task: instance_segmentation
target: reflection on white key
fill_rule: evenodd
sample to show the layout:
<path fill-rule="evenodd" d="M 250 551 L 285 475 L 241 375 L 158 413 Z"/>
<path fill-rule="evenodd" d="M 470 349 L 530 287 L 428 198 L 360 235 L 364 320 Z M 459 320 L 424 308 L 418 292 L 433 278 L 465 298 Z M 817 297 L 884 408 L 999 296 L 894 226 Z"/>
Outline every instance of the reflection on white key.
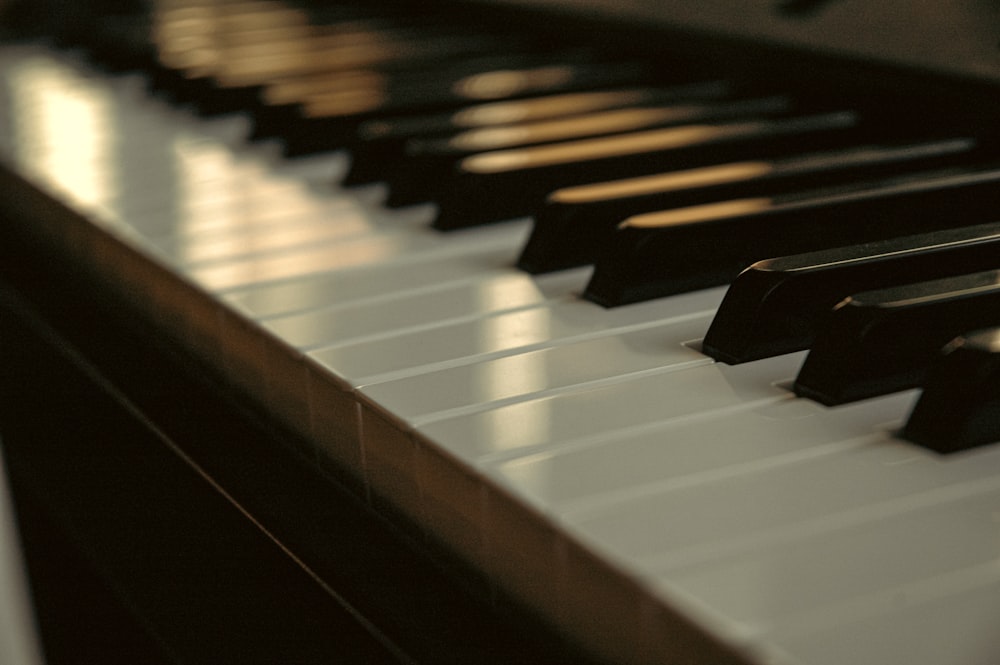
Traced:
<path fill-rule="evenodd" d="M 591 437 L 596 438 L 618 431 L 622 433 L 658 427 L 671 420 L 690 418 L 702 413 L 745 407 L 747 403 L 769 404 L 788 398 L 788 392 L 773 384 L 795 375 L 801 360 L 801 354 L 792 354 L 768 363 L 752 363 L 731 367 L 719 364 L 698 365 L 677 371 L 666 370 L 582 390 L 556 394 L 422 425 L 416 428 L 431 440 L 473 465 L 490 466 L 505 460 L 581 444 Z M 520 421 L 533 422 L 544 413 L 549 422 L 544 437 L 522 436 Z"/>
<path fill-rule="evenodd" d="M 365 385 L 360 388 L 361 392 L 413 425 L 423 425 L 432 421 L 484 410 L 550 393 L 573 390 L 603 382 L 611 382 L 623 376 L 684 368 L 699 364 L 708 364 L 713 361 L 682 343 L 704 334 L 711 318 L 707 316 L 579 341 L 419 374 L 411 377 Z"/>
<path fill-rule="evenodd" d="M 208 290 L 219 291 L 247 287 L 261 283 L 295 278 L 318 273 L 389 263 L 406 264 L 436 257 L 441 259 L 461 254 L 474 244 L 509 247 L 512 252 L 519 244 L 527 227 L 520 225 L 503 225 L 493 229 L 478 231 L 475 236 L 450 234 L 448 242 L 443 242 L 439 234 L 433 230 L 385 232 L 339 241 L 317 243 L 311 246 L 278 252 L 258 257 L 249 257 L 193 269 L 189 273 L 194 280 Z"/>
<path fill-rule="evenodd" d="M 339 205 L 331 205 L 325 208 L 317 205 L 296 205 L 295 197 L 289 197 L 289 209 L 282 208 L 281 216 L 272 221 L 249 215 L 231 215 L 234 222 L 231 226 L 214 225 L 198 233 L 167 237 L 154 241 L 154 245 L 173 261 L 193 267 L 237 259 L 343 238 L 350 238 L 378 229 L 374 221 L 355 201 L 345 200 Z M 243 212 L 241 205 L 234 212 Z"/>
<path fill-rule="evenodd" d="M 552 298 L 560 297 L 580 281 L 581 275 L 577 270 L 536 280 L 510 270 L 501 274 L 460 283 L 401 291 L 397 294 L 374 300 L 342 304 L 264 320 L 264 325 L 283 340 L 301 350 L 357 342 L 366 342 L 425 329 L 431 329 L 462 320 L 473 320 L 496 312 L 513 311 L 539 305 Z M 481 343 L 496 346 L 506 335 L 498 340 L 486 340 Z M 533 331 L 535 335 L 548 336 L 546 328 Z"/>
<path fill-rule="evenodd" d="M 117 162 L 115 135 L 111 130 L 115 125 L 114 108 L 106 92 L 99 87 L 82 85 L 77 78 L 67 74 L 65 68 L 44 58 L 35 58 L 19 64 L 6 80 L 16 101 L 13 113 L 14 132 L 21 140 L 15 145 L 13 158 L 26 171 L 57 188 L 71 200 L 86 208 L 112 199 L 118 193 L 112 188 L 119 183 L 114 174 Z"/>
<path fill-rule="evenodd" d="M 256 284 L 221 292 L 220 297 L 252 318 L 263 319 L 363 301 L 373 302 L 406 294 L 415 290 L 447 288 L 451 285 L 508 274 L 511 248 L 504 244 L 497 246 L 488 245 L 470 249 L 464 254 L 449 257 L 429 256 L 424 261 L 412 261 L 404 265 L 388 263 L 337 271 L 330 271 L 264 284 Z"/>
<path fill-rule="evenodd" d="M 723 291 L 716 289 L 686 295 L 668 303 L 664 301 L 643 303 L 613 310 L 604 309 L 570 295 L 548 301 L 538 306 L 507 312 L 487 313 L 480 317 L 444 324 L 435 328 L 347 343 L 330 342 L 330 346 L 312 351 L 310 356 L 356 386 L 375 383 L 520 353 L 557 344 L 563 344 L 620 332 L 663 324 L 675 318 L 698 318 L 715 309 Z"/>

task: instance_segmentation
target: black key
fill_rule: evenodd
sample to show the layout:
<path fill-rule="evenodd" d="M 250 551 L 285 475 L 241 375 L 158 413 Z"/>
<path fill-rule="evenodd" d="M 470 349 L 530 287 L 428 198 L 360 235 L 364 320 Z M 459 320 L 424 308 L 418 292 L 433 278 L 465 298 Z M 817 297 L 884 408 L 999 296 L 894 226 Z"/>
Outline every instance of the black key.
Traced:
<path fill-rule="evenodd" d="M 270 83 L 261 90 L 253 112 L 254 122 L 253 138 L 278 136 L 295 141 L 292 151 L 309 152 L 317 144 L 322 149 L 347 146 L 356 142 L 358 128 L 361 123 L 387 116 L 436 112 L 450 109 L 464 104 L 439 102 L 436 96 L 410 108 L 405 101 L 392 98 L 402 90 L 403 99 L 410 99 L 415 92 L 419 96 L 422 81 L 429 81 L 428 90 L 438 90 L 442 86 L 485 71 L 531 66 L 538 63 L 538 54 L 516 53 L 465 58 L 459 65 L 450 61 L 416 62 L 403 61 L 391 67 L 333 72 L 288 78 Z M 409 65 L 416 65 L 418 71 L 409 71 Z"/>
<path fill-rule="evenodd" d="M 720 361 L 735 364 L 808 348 L 836 304 L 854 293 L 1000 268 L 1000 224 L 993 223 L 925 234 L 761 261 L 742 272 L 730 287 L 703 341 L 702 352 Z"/>
<path fill-rule="evenodd" d="M 323 83 L 328 89 L 308 96 L 297 105 L 298 120 L 293 133 L 282 132 L 292 151 L 309 147 L 315 143 L 331 143 L 330 132 L 339 134 L 346 145 L 351 143 L 361 122 L 389 115 L 424 113 L 452 109 L 493 100 L 513 99 L 549 93 L 610 85 L 632 84 L 649 78 L 648 64 L 636 62 L 587 62 L 586 54 L 567 53 L 546 55 L 517 54 L 480 61 L 470 60 L 427 71 L 408 71 L 396 73 L 365 72 L 352 81 L 343 81 L 331 90 L 329 81 Z M 272 97 L 276 92 L 267 90 Z"/>
<path fill-rule="evenodd" d="M 232 60 L 226 53 L 233 48 L 252 46 L 265 56 L 298 48 L 305 44 L 316 44 L 345 33 L 350 34 L 360 29 L 359 20 L 363 16 L 358 9 L 341 6 L 330 8 L 329 23 L 321 26 L 311 23 L 313 17 L 302 9 L 277 5 L 236 5 L 189 6 L 155 11 L 151 33 L 158 57 L 158 65 L 151 80 L 152 87 L 170 92 L 180 100 L 190 101 L 211 88 L 213 75 Z M 363 25 L 371 29 L 375 26 L 362 20 Z"/>
<path fill-rule="evenodd" d="M 954 453 L 1000 441 L 1000 328 L 991 328 L 960 336 L 946 346 L 941 357 L 935 360 L 928 371 L 921 394 L 902 432 L 904 438 L 942 454 Z"/>
<path fill-rule="evenodd" d="M 323 26 L 308 25 L 206 36 L 207 43 L 199 48 L 180 49 L 169 58 L 166 52 L 160 56 L 165 63 L 180 71 L 182 82 L 174 85 L 175 95 L 196 102 L 201 110 L 226 110 L 236 104 L 256 101 L 263 87 L 286 80 L 313 76 L 335 78 L 336 73 L 367 69 L 381 71 L 423 71 L 445 60 L 473 58 L 488 54 L 525 51 L 525 47 L 509 35 L 493 32 L 475 31 L 450 23 L 423 25 L 398 24 L 395 20 L 365 18 L 361 20 L 346 20 Z"/>
<path fill-rule="evenodd" d="M 390 191 L 388 206 L 407 205 L 425 200 L 434 183 L 449 174 L 459 160 L 480 153 L 625 133 L 677 125 L 736 118 L 756 118 L 788 112 L 793 103 L 786 95 L 762 98 L 719 102 L 688 102 L 665 104 L 642 104 L 601 112 L 513 125 L 473 129 L 447 137 L 410 141 L 405 148 L 405 159 L 387 174 Z"/>
<path fill-rule="evenodd" d="M 794 393 L 833 406 L 919 386 L 930 363 L 948 342 L 966 331 L 1000 325 L 1000 271 L 996 270 L 861 293 L 849 297 L 835 307 L 822 331 L 818 334 L 794 384 Z"/>
<path fill-rule="evenodd" d="M 150 40 L 151 19 L 147 14 L 133 13 L 103 15 L 89 24 L 80 26 L 82 31 L 77 35 L 81 40 L 78 46 L 85 49 L 89 55 L 103 66 L 113 71 L 149 71 L 156 61 L 156 52 Z"/>
<path fill-rule="evenodd" d="M 528 214 L 535 209 L 549 192 L 564 186 L 628 177 L 693 166 L 713 164 L 755 155 L 767 157 L 796 150 L 816 149 L 844 143 L 861 133 L 860 120 L 854 113 L 846 111 L 796 117 L 697 124 L 511 150 L 482 153 L 462 160 L 434 198 L 440 210 L 434 227 L 447 230 L 503 220 Z"/>
<path fill-rule="evenodd" d="M 729 85 L 715 81 L 665 88 L 618 88 L 550 95 L 532 98 L 475 105 L 452 112 L 429 115 L 411 115 L 379 119 L 362 123 L 358 127 L 356 141 L 350 148 L 352 153 L 352 167 L 345 179 L 345 185 L 375 182 L 384 176 L 386 165 L 404 157 L 406 142 L 414 138 L 445 137 L 467 130 L 510 125 L 573 116 L 648 103 L 687 100 L 718 100 L 731 94 Z"/>
<path fill-rule="evenodd" d="M 1000 164 L 972 169 L 952 169 L 779 196 L 739 199 L 636 216 L 623 222 L 599 259 L 583 297 L 608 307 L 729 283 L 744 269 L 759 260 L 992 221 L 1000 210 Z"/>
<path fill-rule="evenodd" d="M 334 72 L 349 72 L 366 68 L 375 68 L 383 72 L 398 69 L 410 70 L 420 66 L 426 67 L 451 58 L 468 58 L 497 50 L 503 42 L 499 37 L 488 35 L 450 34 L 450 30 L 406 30 L 414 35 L 399 34 L 395 31 L 340 36 L 329 46 L 318 45 L 314 48 L 301 47 L 271 54 L 259 53 L 260 45 L 234 50 L 223 55 L 228 59 L 213 72 L 206 88 L 195 101 L 202 113 L 231 111 L 257 103 L 262 88 L 270 83 L 285 79 Z"/>
<path fill-rule="evenodd" d="M 538 274 L 593 263 L 619 223 L 628 217 L 647 212 L 754 195 L 768 195 L 956 163 L 967 159 L 977 143 L 969 138 L 940 141 L 846 148 L 822 153 L 725 164 L 623 180 L 564 188 L 551 193 L 535 217 L 532 232 L 517 264 L 529 273 Z"/>

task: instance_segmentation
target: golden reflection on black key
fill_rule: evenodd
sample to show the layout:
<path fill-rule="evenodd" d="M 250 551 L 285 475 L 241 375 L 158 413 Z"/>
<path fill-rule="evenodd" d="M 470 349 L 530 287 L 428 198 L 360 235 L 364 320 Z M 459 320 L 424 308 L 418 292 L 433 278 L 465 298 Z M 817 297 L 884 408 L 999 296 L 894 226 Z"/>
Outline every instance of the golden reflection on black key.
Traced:
<path fill-rule="evenodd" d="M 845 111 L 800 116 L 695 124 L 516 149 L 481 153 L 461 160 L 453 176 L 441 184 L 433 199 L 441 209 L 434 225 L 440 229 L 459 228 L 517 217 L 532 212 L 550 191 L 569 185 L 635 176 L 669 170 L 723 162 L 753 156 L 768 157 L 793 151 L 842 144 L 863 129 L 861 121 L 853 112 Z"/>
<path fill-rule="evenodd" d="M 551 120 L 516 124 L 470 130 L 446 137 L 410 141 L 405 147 L 406 159 L 388 170 L 386 178 L 391 190 L 389 205 L 397 205 L 420 202 L 437 178 L 445 177 L 458 160 L 477 153 L 626 133 L 647 129 L 738 117 L 763 117 L 785 113 L 794 105 L 788 96 L 769 97 L 721 102 L 637 105 L 632 107 Z"/>
<path fill-rule="evenodd" d="M 583 297 L 604 306 L 611 307 L 731 282 L 745 267 L 764 259 L 993 221 L 1000 206 L 1000 166 L 988 165 L 975 168 L 955 168 L 769 197 L 753 197 L 639 215 L 624 221 L 605 246 Z"/>
<path fill-rule="evenodd" d="M 346 185 L 370 182 L 385 178 L 387 165 L 399 164 L 406 153 L 406 144 L 413 139 L 447 138 L 463 131 L 513 126 L 518 124 L 577 117 L 591 113 L 647 104 L 698 100 L 702 103 L 719 100 L 732 94 L 731 86 L 717 80 L 707 82 L 658 88 L 616 88 L 596 91 L 550 94 L 538 97 L 473 105 L 454 112 L 389 117 L 360 123 L 355 142 L 351 145 L 352 157 L 351 169 L 344 181 Z"/>
<path fill-rule="evenodd" d="M 270 89 L 265 93 L 269 102 L 295 103 L 293 136 L 283 132 L 291 150 L 348 145 L 354 141 L 358 125 L 365 121 L 387 115 L 414 114 L 454 109 L 484 100 L 514 98 L 603 85 L 630 85 L 649 77 L 647 66 L 641 63 L 621 62 L 587 62 L 585 55 L 570 53 L 544 55 L 517 53 L 507 56 L 495 56 L 429 68 L 425 71 L 376 71 L 352 72 L 349 77 L 335 81 L 336 89 L 317 88 L 297 102 L 290 102 L 286 83 L 280 83 L 281 93 Z"/>
<path fill-rule="evenodd" d="M 977 152 L 988 152 L 976 140 L 957 138 L 934 141 L 862 146 L 762 160 L 737 162 L 629 179 L 563 188 L 551 193 L 535 216 L 533 230 L 518 262 L 520 268 L 536 274 L 592 263 L 619 223 L 626 218 L 648 212 L 755 195 L 771 195 L 953 164 L 974 159 Z"/>

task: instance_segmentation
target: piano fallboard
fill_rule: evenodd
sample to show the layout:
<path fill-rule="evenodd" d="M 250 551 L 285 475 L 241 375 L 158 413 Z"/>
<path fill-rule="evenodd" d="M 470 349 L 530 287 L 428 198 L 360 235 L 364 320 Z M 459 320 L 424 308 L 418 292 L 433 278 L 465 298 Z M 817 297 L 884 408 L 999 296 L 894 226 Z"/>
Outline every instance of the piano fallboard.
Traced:
<path fill-rule="evenodd" d="M 273 142 L 247 143 L 248 119 L 238 114 L 207 120 L 148 96 L 138 75 L 106 76 L 74 55 L 21 44 L 1 50 L 0 142 L 8 185 L 21 194 L 4 202 L 8 223 L 36 225 L 28 231 L 102 277 L 106 287 L 216 373 L 219 379 L 310 441 L 318 468 L 349 473 L 374 506 L 385 505 L 487 576 L 496 594 L 513 598 L 608 662 L 667 663 L 988 665 L 1000 654 L 996 629 L 1000 592 L 996 530 L 1000 500 L 1000 446 L 943 457 L 905 442 L 896 433 L 916 397 L 913 391 L 830 409 L 794 396 L 788 387 L 802 361 L 801 353 L 730 367 L 701 354 L 698 346 L 725 291 L 719 288 L 607 310 L 579 299 L 587 268 L 533 279 L 512 267 L 527 230 L 524 219 L 446 235 L 430 230 L 431 205 L 386 210 L 379 185 L 353 191 L 329 186 L 343 175 L 349 156 L 339 152 L 286 162 Z M 64 213 L 33 221 L 22 207 L 32 188 L 68 206 Z"/>

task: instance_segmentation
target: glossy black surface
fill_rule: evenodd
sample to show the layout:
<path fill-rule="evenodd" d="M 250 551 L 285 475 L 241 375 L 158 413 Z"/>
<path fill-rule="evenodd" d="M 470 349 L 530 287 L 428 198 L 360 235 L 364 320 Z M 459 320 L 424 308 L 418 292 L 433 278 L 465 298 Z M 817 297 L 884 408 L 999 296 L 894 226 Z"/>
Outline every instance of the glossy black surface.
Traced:
<path fill-rule="evenodd" d="M 859 180 L 895 172 L 900 173 L 970 159 L 976 142 L 967 138 L 949 141 L 854 147 L 815 154 L 796 155 L 772 160 L 738 162 L 608 183 L 598 183 L 556 190 L 547 197 L 545 204 L 535 216 L 532 232 L 518 262 L 519 268 L 537 274 L 593 263 L 606 243 L 610 241 L 618 224 L 630 216 L 653 211 L 742 197 L 780 194 L 796 190 Z"/>
<path fill-rule="evenodd" d="M 701 100 L 719 99 L 731 95 L 731 86 L 720 80 L 669 87 L 619 87 L 618 83 L 593 91 L 571 92 L 469 106 L 456 111 L 439 114 L 422 114 L 385 117 L 362 123 L 351 146 L 352 164 L 344 182 L 349 185 L 378 181 L 386 176 L 386 167 L 403 158 L 407 153 L 406 146 L 412 139 L 425 138 L 447 139 L 461 133 L 500 127 L 510 128 L 525 123 L 570 118 L 583 114 L 629 107 L 638 104 L 696 99 Z"/>
<path fill-rule="evenodd" d="M 1000 324 L 1000 271 L 988 271 L 956 277 L 860 293 L 847 298 L 838 305 L 817 337 L 795 381 L 794 393 L 831 406 L 919 386 L 927 369 L 939 352 L 951 339 L 968 331 Z"/>
<path fill-rule="evenodd" d="M 624 108 L 536 123 L 524 123 L 507 129 L 495 128 L 491 131 L 471 130 L 451 136 L 411 140 L 405 147 L 405 160 L 397 163 L 384 175 L 391 188 L 390 205 L 420 202 L 433 192 L 436 181 L 447 176 L 460 160 L 480 153 L 501 150 L 512 150 L 524 147 L 641 131 L 657 128 L 736 118 L 755 118 L 781 114 L 788 111 L 793 103 L 787 96 L 772 97 L 713 103 L 691 100 L 686 103 L 637 103 Z M 620 65 L 610 64 L 613 71 L 622 69 Z M 665 89 L 662 96 L 671 96 L 670 89 Z"/>
<path fill-rule="evenodd" d="M 761 261 L 744 270 L 730 287 L 703 341 L 703 352 L 721 361 L 734 364 L 808 348 L 818 331 L 822 329 L 833 307 L 852 293 L 992 269 L 1000 269 L 1000 224 L 988 224 L 847 247 L 838 249 Z"/>
<path fill-rule="evenodd" d="M 903 430 L 903 437 L 942 454 L 959 452 L 995 442 L 1000 440 L 1000 329 L 994 328 L 974 332 L 957 338 L 950 343 L 928 371 L 922 393 Z"/>
<path fill-rule="evenodd" d="M 434 227 L 445 230 L 504 220 L 530 213 L 555 189 L 573 184 L 590 183 L 700 165 L 714 164 L 750 156 L 772 156 L 798 150 L 812 150 L 856 140 L 863 131 L 861 120 L 852 112 L 844 111 L 784 118 L 698 124 L 474 155 L 461 161 L 450 178 L 431 192 L 440 209 Z"/>
<path fill-rule="evenodd" d="M 959 170 L 916 175 L 786 196 L 741 199 L 631 218 L 618 230 L 598 261 L 584 296 L 604 306 L 615 306 L 731 282 L 744 268 L 764 259 L 923 232 L 992 221 L 1000 207 L 1000 170 L 988 167 L 963 173 Z"/>

